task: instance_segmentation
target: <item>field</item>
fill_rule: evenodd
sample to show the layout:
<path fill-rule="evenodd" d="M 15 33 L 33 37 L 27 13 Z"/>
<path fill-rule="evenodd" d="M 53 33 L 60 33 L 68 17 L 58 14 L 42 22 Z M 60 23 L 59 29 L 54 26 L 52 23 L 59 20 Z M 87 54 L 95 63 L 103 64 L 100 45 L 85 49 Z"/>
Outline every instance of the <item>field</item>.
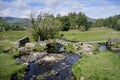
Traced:
<path fill-rule="evenodd" d="M 63 38 L 67 40 L 74 41 L 80 41 L 84 42 L 95 41 L 101 41 L 108 40 L 110 38 L 120 38 L 120 32 L 115 31 L 111 29 L 107 29 L 103 28 L 104 29 L 100 28 L 95 28 L 97 29 L 92 29 L 88 31 L 82 32 L 78 30 L 73 30 L 66 32 L 68 31 L 61 32 L 59 33 L 64 34 Z"/>
<path fill-rule="evenodd" d="M 120 68 L 119 70 L 120 66 L 120 63 L 119 65 L 120 61 L 120 55 L 118 55 L 108 51 L 103 51 L 95 55 L 87 55 L 83 56 L 83 58 L 81 59 L 73 65 L 73 69 L 72 70 L 74 74 L 76 79 L 79 80 L 80 80 L 81 77 L 85 79 L 83 80 L 120 80 L 120 75 L 119 77 L 120 73 Z"/>
<path fill-rule="evenodd" d="M 99 28 L 95 28 L 97 29 L 91 29 L 88 31 L 82 32 L 78 30 L 63 31 L 59 33 L 62 34 L 64 34 L 63 38 L 67 40 L 74 41 L 81 41 L 85 42 L 94 41 L 99 41 L 108 40 L 110 38 L 120 38 L 120 32 L 115 31 L 111 29 Z M 33 41 L 34 41 L 32 37 L 29 32 L 25 31 L 7 31 L 5 32 L 0 32 L 0 41 L 4 41 L 2 40 L 6 41 L 4 40 L 15 41 L 21 39 L 22 37 L 29 36 L 32 42 Z"/>
<path fill-rule="evenodd" d="M 0 80 L 11 80 L 11 77 L 16 74 L 18 74 L 20 76 L 19 74 L 24 71 L 27 67 L 27 66 L 19 64 L 15 59 L 14 56 L 16 56 L 19 54 L 15 51 L 10 50 L 12 49 L 13 44 L 10 43 L 10 41 L 17 41 L 21 38 L 25 36 L 29 36 L 28 32 L 24 31 L 7 31 L 5 32 L 0 32 Z M 5 54 L 4 51 L 7 51 Z"/>
<path fill-rule="evenodd" d="M 26 36 L 29 36 L 32 40 L 30 33 L 26 31 L 3 31 L 5 32 L 0 32 L 0 41 L 6 41 L 4 40 L 8 41 L 6 40 L 11 41 L 16 41 Z"/>

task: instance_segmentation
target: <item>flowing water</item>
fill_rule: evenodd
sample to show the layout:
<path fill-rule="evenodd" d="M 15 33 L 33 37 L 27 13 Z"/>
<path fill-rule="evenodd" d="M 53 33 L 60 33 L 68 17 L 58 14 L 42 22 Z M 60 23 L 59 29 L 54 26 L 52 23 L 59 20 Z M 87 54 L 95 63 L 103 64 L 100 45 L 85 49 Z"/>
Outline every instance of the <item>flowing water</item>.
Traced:
<path fill-rule="evenodd" d="M 106 45 L 101 45 L 99 48 L 100 51 L 105 50 L 107 50 Z M 118 51 L 113 51 L 114 53 L 119 54 L 120 54 L 120 50 Z"/>
<path fill-rule="evenodd" d="M 106 50 L 106 45 L 101 45 L 99 48 L 100 51 L 105 50 Z"/>
<path fill-rule="evenodd" d="M 66 59 L 59 62 L 49 64 L 47 63 L 39 64 L 36 62 L 30 63 L 29 66 L 29 70 L 25 78 L 25 80 L 36 80 L 36 76 L 46 74 L 44 73 L 49 73 L 50 72 L 54 74 L 47 76 L 46 77 L 45 75 L 44 80 L 74 80 L 74 78 L 71 69 L 72 71 L 72 66 L 75 62 L 79 60 L 81 58 L 76 54 L 69 54 L 71 55 L 65 54 L 66 58 Z M 99 48 L 100 51 L 105 50 L 106 50 L 106 46 L 105 45 L 101 45 Z M 119 53 L 120 53 L 120 52 L 116 52 Z"/>
<path fill-rule="evenodd" d="M 43 73 L 49 72 L 53 72 L 57 74 L 49 76 L 48 76 L 43 79 L 46 80 L 71 80 L 72 77 L 73 79 L 73 75 L 71 70 L 72 68 L 73 63 L 77 61 L 78 61 L 79 57 L 79 56 L 75 54 L 70 54 L 72 55 L 66 55 L 66 59 L 56 63 L 49 64 L 45 63 L 43 64 L 39 64 L 35 62 L 31 63 L 29 66 L 29 70 L 27 75 L 25 79 L 25 80 L 29 80 L 32 78 L 34 79 L 32 80 L 36 80 L 36 77 L 34 76 L 45 74 Z"/>

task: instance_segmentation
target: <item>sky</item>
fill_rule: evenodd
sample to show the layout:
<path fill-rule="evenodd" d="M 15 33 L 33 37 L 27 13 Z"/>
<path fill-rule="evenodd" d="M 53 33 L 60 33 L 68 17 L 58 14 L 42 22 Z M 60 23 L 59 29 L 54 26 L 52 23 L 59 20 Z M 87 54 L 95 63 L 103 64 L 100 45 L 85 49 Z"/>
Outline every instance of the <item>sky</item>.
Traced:
<path fill-rule="evenodd" d="M 96 19 L 101 18 L 105 18 L 116 15 L 120 14 L 120 0 L 0 0 L 0 16 L 6 17 L 9 16 L 13 17 L 28 18 L 29 18 L 32 11 L 36 17 L 39 13 L 40 15 L 40 12 L 53 14 L 56 15 L 59 13 L 62 15 L 66 15 L 71 12 L 77 12 L 75 13 L 82 12 L 88 16 L 88 17 Z"/>

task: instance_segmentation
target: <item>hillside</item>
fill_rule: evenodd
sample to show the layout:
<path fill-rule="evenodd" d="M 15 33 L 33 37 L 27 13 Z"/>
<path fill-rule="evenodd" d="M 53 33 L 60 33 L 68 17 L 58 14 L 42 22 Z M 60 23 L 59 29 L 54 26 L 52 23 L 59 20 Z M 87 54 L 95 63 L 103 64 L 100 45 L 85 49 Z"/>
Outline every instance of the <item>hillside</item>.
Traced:
<path fill-rule="evenodd" d="M 31 25 L 30 19 L 25 18 L 21 18 L 9 17 L 1 17 L 2 19 L 9 23 L 20 26 L 24 26 L 27 27 Z"/>
<path fill-rule="evenodd" d="M 95 22 L 97 20 L 92 18 L 87 17 L 88 21 L 93 22 Z"/>
<path fill-rule="evenodd" d="M 26 18 L 22 18 L 10 17 L 0 17 L 1 18 L 7 22 L 15 25 L 28 27 L 32 24 L 31 23 L 30 19 Z M 92 18 L 87 17 L 88 21 L 93 22 L 95 22 L 97 20 Z"/>

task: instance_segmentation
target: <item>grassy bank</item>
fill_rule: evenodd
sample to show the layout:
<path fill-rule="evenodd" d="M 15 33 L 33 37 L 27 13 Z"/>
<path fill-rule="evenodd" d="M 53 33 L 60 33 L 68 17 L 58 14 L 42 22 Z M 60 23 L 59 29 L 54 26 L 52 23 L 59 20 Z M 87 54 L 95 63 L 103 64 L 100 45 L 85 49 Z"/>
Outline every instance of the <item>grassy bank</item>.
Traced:
<path fill-rule="evenodd" d="M 20 72 L 21 74 L 27 67 L 26 65 L 22 65 L 15 60 L 14 57 L 15 56 L 19 55 L 18 54 L 17 52 L 13 47 L 14 45 L 10 42 L 13 41 L 17 41 L 23 37 L 27 36 L 31 37 L 29 33 L 26 31 L 3 31 L 5 32 L 0 32 L 0 80 L 11 80 L 11 77 L 16 74 L 17 74 L 18 77 L 22 77 L 21 76 Z"/>
<path fill-rule="evenodd" d="M 115 31 L 111 29 L 105 29 L 100 28 L 96 29 L 92 29 L 88 31 L 82 32 L 78 30 L 73 30 L 61 32 L 59 33 L 64 34 L 63 38 L 68 40 L 75 41 L 83 41 L 84 42 L 95 41 L 108 40 L 110 38 L 119 38 L 120 36 L 120 32 Z"/>
<path fill-rule="evenodd" d="M 9 54 L 5 53 L 7 54 L 3 53 L 0 53 L 0 80 L 10 80 L 12 76 L 12 75 L 21 73 L 22 72 L 28 67 L 24 65 L 20 65 L 14 58 L 14 55 L 16 54 Z"/>
<path fill-rule="evenodd" d="M 76 79 L 79 80 L 80 80 L 81 76 L 82 78 L 83 76 L 84 80 L 119 80 L 120 78 L 120 55 L 118 55 L 108 51 L 103 51 L 98 54 L 94 55 L 87 55 L 83 56 L 83 58 L 74 64 L 72 70 L 74 74 Z"/>
<path fill-rule="evenodd" d="M 32 40 L 30 33 L 26 31 L 3 31 L 5 32 L 0 32 L 0 41 L 4 41 L 2 40 L 6 41 L 4 40 L 14 41 L 18 40 L 26 36 L 29 36 Z"/>

